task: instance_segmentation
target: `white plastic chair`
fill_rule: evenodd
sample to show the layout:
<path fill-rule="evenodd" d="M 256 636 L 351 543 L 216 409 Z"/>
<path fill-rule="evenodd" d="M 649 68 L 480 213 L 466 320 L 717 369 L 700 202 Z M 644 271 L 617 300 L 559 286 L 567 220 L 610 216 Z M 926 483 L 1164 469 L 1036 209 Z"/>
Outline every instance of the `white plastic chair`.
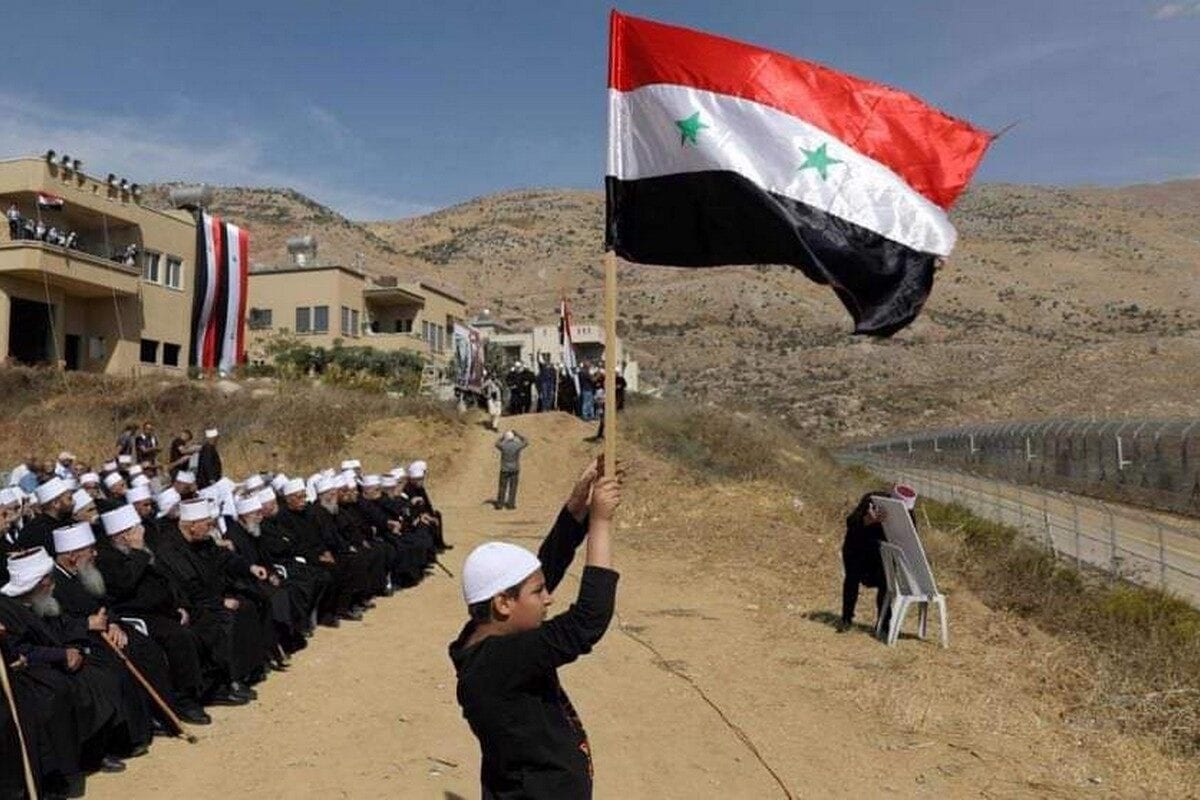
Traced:
<path fill-rule="evenodd" d="M 890 620 L 884 641 L 889 646 L 896 643 L 907 611 L 915 604 L 919 609 L 918 637 L 924 639 L 927 634 L 929 606 L 934 603 L 939 609 L 941 647 L 948 647 L 948 624 L 945 597 L 933 586 L 921 587 L 914 576 L 900 547 L 881 541 L 880 546 L 886 581 L 884 607 L 890 609 Z M 877 621 L 876 635 L 883 639 L 883 614 Z M 932 574 L 927 580 L 932 585 Z"/>

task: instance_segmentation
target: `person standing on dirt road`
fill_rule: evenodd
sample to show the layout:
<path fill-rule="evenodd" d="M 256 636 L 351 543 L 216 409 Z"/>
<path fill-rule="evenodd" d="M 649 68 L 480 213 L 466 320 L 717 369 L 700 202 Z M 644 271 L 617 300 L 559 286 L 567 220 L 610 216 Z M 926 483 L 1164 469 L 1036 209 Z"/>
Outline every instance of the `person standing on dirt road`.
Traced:
<path fill-rule="evenodd" d="M 614 513 L 620 502 L 620 485 L 617 477 L 600 477 L 604 467 L 598 458 L 584 470 L 536 556 L 520 546 L 493 541 L 476 548 L 465 561 L 462 574 L 464 598 L 470 618 L 448 651 L 457 673 L 457 699 L 472 730 L 480 743 L 482 797 L 491 800 L 503 798 L 591 798 L 593 786 L 590 746 L 585 731 L 557 676 L 557 669 L 588 653 L 603 635 L 613 616 L 618 575 L 611 567 L 611 531 Z M 586 559 L 577 601 L 565 613 L 545 622 L 552 595 L 586 536 Z"/>
<path fill-rule="evenodd" d="M 528 441 L 520 434 L 510 429 L 505 432 L 495 443 L 496 449 L 500 451 L 500 467 L 498 488 L 495 507 L 500 508 L 515 509 L 516 497 L 519 478 L 519 467 L 521 451 L 528 446 Z"/>

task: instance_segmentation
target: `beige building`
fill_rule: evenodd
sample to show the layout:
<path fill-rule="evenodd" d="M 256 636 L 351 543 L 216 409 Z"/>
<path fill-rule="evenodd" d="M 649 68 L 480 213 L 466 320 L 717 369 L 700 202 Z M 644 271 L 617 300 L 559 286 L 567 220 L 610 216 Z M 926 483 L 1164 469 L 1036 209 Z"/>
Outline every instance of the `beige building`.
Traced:
<path fill-rule="evenodd" d="M 0 160 L 0 208 L 9 218 L 0 230 L 0 352 L 7 363 L 54 364 L 66 369 L 129 375 L 146 370 L 186 370 L 190 337 L 191 297 L 196 233 L 193 217 L 185 211 L 165 212 L 141 206 L 138 186 L 111 174 L 105 181 L 84 174 L 81 162 L 49 152 L 45 157 Z"/>
<path fill-rule="evenodd" d="M 453 355 L 453 325 L 466 319 L 466 302 L 448 290 L 424 282 L 404 283 L 393 277 L 370 278 L 364 272 L 345 266 L 298 263 L 282 268 L 254 267 L 249 276 L 247 312 L 247 355 L 252 360 L 264 360 L 263 342 L 273 334 L 290 333 L 315 346 L 330 347 L 339 339 L 345 346 L 367 346 L 386 351 L 403 350 L 427 356 L 435 363 L 446 364 Z"/>
<path fill-rule="evenodd" d="M 489 345 L 501 347 L 506 362 L 521 362 L 535 369 L 540 362 L 547 361 L 556 365 L 563 361 L 563 353 L 557 325 L 536 326 L 526 331 L 513 331 L 503 330 L 489 319 L 479 318 L 471 324 L 485 331 Z M 598 366 L 604 359 L 606 346 L 604 329 L 601 325 L 585 324 L 575 324 L 571 326 L 572 340 L 577 363 L 590 362 L 592 366 Z M 622 340 L 618 337 L 616 344 L 616 363 L 622 370 L 631 391 L 638 391 L 638 363 L 628 358 Z"/>

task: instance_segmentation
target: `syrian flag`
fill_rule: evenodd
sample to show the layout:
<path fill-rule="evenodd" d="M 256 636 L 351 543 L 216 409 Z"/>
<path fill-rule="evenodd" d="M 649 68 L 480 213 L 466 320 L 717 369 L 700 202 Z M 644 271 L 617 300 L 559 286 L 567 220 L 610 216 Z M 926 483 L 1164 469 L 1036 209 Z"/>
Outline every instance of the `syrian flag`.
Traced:
<path fill-rule="evenodd" d="M 236 365 L 244 362 L 244 330 L 249 260 L 248 256 L 249 234 L 243 229 L 202 212 L 197 221 L 197 263 L 194 285 L 191 344 L 189 350 L 189 365 L 205 370 L 218 369 L 224 373 L 231 372 Z"/>
<path fill-rule="evenodd" d="M 915 320 L 930 292 L 937 261 L 951 252 L 957 235 L 946 213 L 968 182 L 992 139 L 990 134 L 932 108 L 912 95 L 815 64 L 719 37 L 612 12 L 610 38 L 606 247 L 631 262 L 694 267 L 739 264 L 790 264 L 813 281 L 831 286 L 854 319 L 855 333 L 888 336 Z"/>
<path fill-rule="evenodd" d="M 65 204 L 63 198 L 49 193 L 38 193 L 36 202 L 39 209 L 52 210 L 62 210 Z"/>
<path fill-rule="evenodd" d="M 572 337 L 569 305 L 564 298 L 560 303 L 560 314 L 559 327 L 560 343 L 563 352 L 562 365 L 572 372 L 577 366 Z"/>

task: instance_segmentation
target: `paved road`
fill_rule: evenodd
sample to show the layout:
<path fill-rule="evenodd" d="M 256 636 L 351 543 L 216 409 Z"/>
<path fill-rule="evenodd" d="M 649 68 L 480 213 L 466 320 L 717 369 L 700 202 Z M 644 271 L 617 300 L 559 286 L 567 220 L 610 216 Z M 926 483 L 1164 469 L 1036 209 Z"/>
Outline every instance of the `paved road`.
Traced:
<path fill-rule="evenodd" d="M 1200 521 L 1178 517 L 959 472 L 927 468 L 875 459 L 859 462 L 878 474 L 913 484 L 922 494 L 940 501 L 961 503 L 982 517 L 1019 528 L 1053 549 L 1057 555 L 1081 561 L 1140 584 L 1166 589 L 1200 608 Z"/>

